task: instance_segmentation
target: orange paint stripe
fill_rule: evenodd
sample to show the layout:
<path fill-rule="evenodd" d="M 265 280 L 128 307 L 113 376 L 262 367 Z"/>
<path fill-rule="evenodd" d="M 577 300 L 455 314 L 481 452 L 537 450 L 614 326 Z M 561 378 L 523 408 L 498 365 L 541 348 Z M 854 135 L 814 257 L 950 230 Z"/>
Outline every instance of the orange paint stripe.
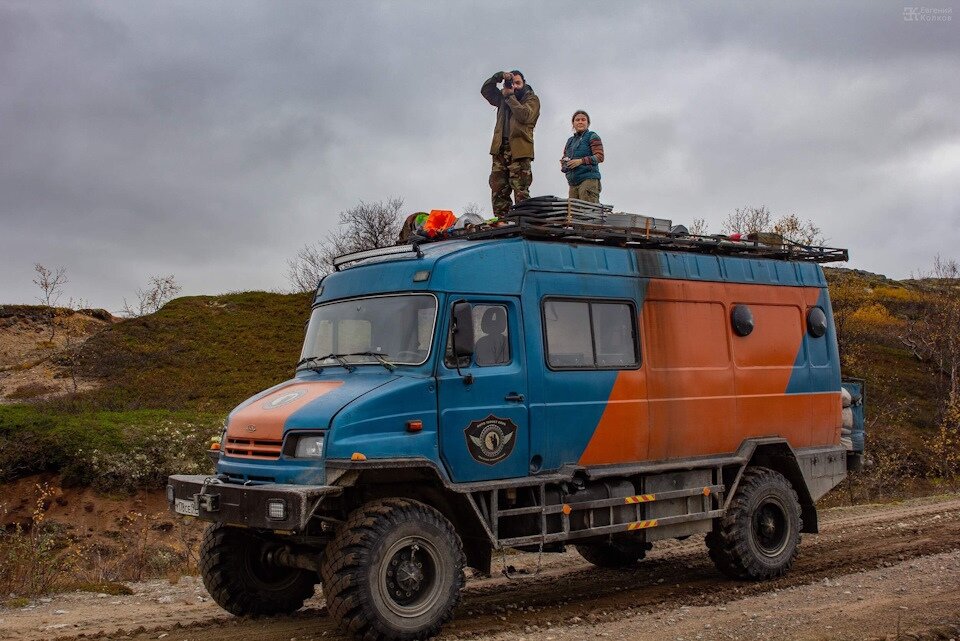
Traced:
<path fill-rule="evenodd" d="M 625 503 L 630 504 L 635 504 L 640 503 L 651 502 L 656 500 L 656 494 L 645 494 L 643 495 L 638 495 L 625 498 Z"/>
<path fill-rule="evenodd" d="M 286 421 L 291 415 L 309 403 L 343 385 L 343 381 L 304 382 L 295 381 L 280 388 L 235 412 L 231 418 L 227 427 L 226 453 L 231 456 L 251 458 L 279 458 L 283 436 L 283 428 Z"/>
<path fill-rule="evenodd" d="M 658 522 L 655 518 L 654 520 L 647 520 L 635 522 L 629 524 L 627 530 L 632 531 L 640 529 L 644 529 L 656 527 Z"/>

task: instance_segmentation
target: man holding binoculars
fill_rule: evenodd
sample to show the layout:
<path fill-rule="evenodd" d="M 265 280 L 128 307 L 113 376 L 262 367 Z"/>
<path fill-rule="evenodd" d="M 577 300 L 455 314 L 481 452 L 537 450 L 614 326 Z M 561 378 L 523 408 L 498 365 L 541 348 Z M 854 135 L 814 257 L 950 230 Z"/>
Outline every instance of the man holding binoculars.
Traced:
<path fill-rule="evenodd" d="M 492 166 L 489 182 L 491 188 L 493 215 L 500 218 L 507 213 L 513 203 L 517 203 L 529 198 L 529 191 L 532 180 L 531 162 L 534 157 L 533 131 L 540 113 L 540 101 L 519 70 L 509 71 L 498 71 L 482 85 L 481 94 L 493 106 L 497 108 L 497 118 L 491 146 Z M 502 88 L 496 87 L 502 82 Z"/>

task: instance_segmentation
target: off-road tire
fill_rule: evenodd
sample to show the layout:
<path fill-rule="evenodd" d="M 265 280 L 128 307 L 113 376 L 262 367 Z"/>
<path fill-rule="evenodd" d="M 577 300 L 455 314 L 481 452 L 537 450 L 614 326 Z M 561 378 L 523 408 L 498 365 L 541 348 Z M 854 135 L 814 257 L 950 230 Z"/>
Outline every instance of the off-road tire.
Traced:
<path fill-rule="evenodd" d="M 722 573 L 739 580 L 766 580 L 780 577 L 789 571 L 797 555 L 802 523 L 800 507 L 796 492 L 784 476 L 770 468 L 752 467 L 745 471 L 728 510 L 723 518 L 715 520 L 714 530 L 706 535 L 706 542 L 710 556 L 716 566 Z"/>
<path fill-rule="evenodd" d="M 631 567 L 644 558 L 646 553 L 652 546 L 646 542 L 632 540 L 622 537 L 608 537 L 607 541 L 580 543 L 575 546 L 579 554 L 586 560 L 597 567 L 615 569 Z"/>
<path fill-rule="evenodd" d="M 267 560 L 268 552 L 278 545 L 248 529 L 215 524 L 207 528 L 200 547 L 200 569 L 204 585 L 212 597 L 224 610 L 239 616 L 247 615 L 262 616 L 294 612 L 301 608 L 305 600 L 311 597 L 319 578 L 315 572 L 277 566 Z"/>
<path fill-rule="evenodd" d="M 460 600 L 460 593 L 465 581 L 463 571 L 466 561 L 460 539 L 450 522 L 437 510 L 418 501 L 394 498 L 370 502 L 352 513 L 327 546 L 321 568 L 321 574 L 328 612 L 344 631 L 366 641 L 412 641 L 435 636 L 452 615 Z M 419 572 L 419 580 L 404 571 L 404 567 Z M 415 561 L 421 563 L 420 570 L 414 568 Z"/>

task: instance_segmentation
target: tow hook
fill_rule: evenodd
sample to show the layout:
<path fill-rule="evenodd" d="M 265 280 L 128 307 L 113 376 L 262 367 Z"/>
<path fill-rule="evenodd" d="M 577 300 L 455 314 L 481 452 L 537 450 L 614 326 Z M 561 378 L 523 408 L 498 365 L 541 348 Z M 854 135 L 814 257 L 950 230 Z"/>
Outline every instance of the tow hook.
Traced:
<path fill-rule="evenodd" d="M 215 512 L 219 511 L 220 501 L 220 496 L 217 494 L 205 494 L 202 493 L 194 495 L 194 499 L 198 506 L 209 512 Z"/>

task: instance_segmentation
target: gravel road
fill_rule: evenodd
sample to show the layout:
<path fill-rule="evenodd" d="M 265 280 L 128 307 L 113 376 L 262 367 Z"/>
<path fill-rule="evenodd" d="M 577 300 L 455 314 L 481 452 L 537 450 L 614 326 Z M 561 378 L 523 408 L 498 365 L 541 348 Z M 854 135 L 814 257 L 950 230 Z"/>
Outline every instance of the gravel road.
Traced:
<path fill-rule="evenodd" d="M 574 552 L 543 555 L 539 575 L 537 554 L 517 554 L 495 559 L 495 574 L 507 563 L 521 576 L 513 581 L 502 576 L 469 578 L 462 605 L 439 639 L 518 640 L 631 639 L 895 639 L 960 639 L 960 497 L 953 495 L 921 499 L 898 504 L 837 508 L 821 512 L 821 535 L 804 535 L 799 559 L 788 577 L 765 583 L 732 582 L 719 575 L 707 557 L 701 536 L 680 542 L 660 543 L 635 569 L 623 571 L 600 570 L 589 565 Z M 166 580 L 132 584 L 133 596 L 115 596 L 75 593 L 52 596 L 16 610 L 0 608 L 0 639 L 164 639 L 168 641 L 306 641 L 313 639 L 342 639 L 326 615 L 321 594 L 295 615 L 254 620 L 232 617 L 213 604 L 198 578 L 186 577 L 173 586 Z"/>

